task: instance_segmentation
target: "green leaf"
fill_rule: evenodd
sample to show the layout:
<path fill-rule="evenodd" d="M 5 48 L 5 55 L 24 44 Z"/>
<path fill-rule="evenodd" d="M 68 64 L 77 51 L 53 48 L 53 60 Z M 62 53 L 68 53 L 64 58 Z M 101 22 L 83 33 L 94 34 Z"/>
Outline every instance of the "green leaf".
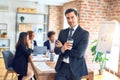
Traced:
<path fill-rule="evenodd" d="M 93 57 L 92 62 L 94 62 L 94 61 L 100 64 L 100 69 L 103 69 L 105 65 L 106 61 L 110 60 L 107 58 L 105 53 L 103 52 L 96 52 L 96 48 L 98 43 L 98 40 L 96 38 L 92 43 L 90 47 L 91 52 L 92 52 Z"/>

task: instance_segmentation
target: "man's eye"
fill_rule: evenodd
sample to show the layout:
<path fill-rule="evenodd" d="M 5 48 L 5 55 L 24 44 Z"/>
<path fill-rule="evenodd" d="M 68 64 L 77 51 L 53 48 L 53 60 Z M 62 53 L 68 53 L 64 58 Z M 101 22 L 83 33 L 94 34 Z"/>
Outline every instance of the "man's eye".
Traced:
<path fill-rule="evenodd" d="M 66 18 L 69 19 L 69 18 L 70 17 Z"/>

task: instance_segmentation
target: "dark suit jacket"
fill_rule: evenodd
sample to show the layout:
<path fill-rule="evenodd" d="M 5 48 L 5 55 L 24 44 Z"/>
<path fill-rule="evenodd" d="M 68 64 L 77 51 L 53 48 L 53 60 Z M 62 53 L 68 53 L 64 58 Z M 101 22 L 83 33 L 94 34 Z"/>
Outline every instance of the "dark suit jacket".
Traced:
<path fill-rule="evenodd" d="M 55 53 L 60 55 L 59 56 L 55 69 L 57 72 L 58 72 L 61 66 L 63 59 L 65 56 L 65 55 L 69 56 L 70 66 L 72 73 L 76 76 L 82 77 L 83 76 L 88 74 L 88 72 L 84 56 L 86 48 L 87 48 L 88 42 L 89 33 L 81 28 L 82 27 L 78 26 L 72 37 L 74 41 L 73 45 L 72 50 L 67 50 L 63 53 L 61 52 L 61 48 L 55 47 Z M 58 40 L 60 40 L 62 43 L 63 44 L 67 41 L 68 33 L 69 33 L 69 29 L 68 28 L 66 29 L 60 31 L 62 32 L 60 32 Z"/>
<path fill-rule="evenodd" d="M 22 45 L 18 45 L 17 49 L 16 47 L 15 58 L 14 57 L 13 61 L 12 65 L 14 70 L 19 74 L 25 76 L 26 76 L 27 72 L 28 64 L 28 58 L 32 51 L 32 49 L 27 49 L 25 45 L 21 44 Z"/>
<path fill-rule="evenodd" d="M 52 49 L 50 48 L 50 44 L 49 40 L 48 40 L 44 42 L 44 46 L 46 46 L 48 50 Z"/>

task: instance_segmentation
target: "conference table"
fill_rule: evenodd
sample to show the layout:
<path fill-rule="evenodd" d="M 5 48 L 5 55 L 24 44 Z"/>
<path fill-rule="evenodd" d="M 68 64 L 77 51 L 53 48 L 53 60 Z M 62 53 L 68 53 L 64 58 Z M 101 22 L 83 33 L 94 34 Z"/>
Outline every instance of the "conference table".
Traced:
<path fill-rule="evenodd" d="M 56 63 L 56 61 L 52 60 L 54 61 L 50 61 L 49 58 L 47 58 L 44 54 L 43 56 L 39 55 L 40 56 L 31 56 L 29 57 L 29 61 L 33 69 L 35 76 L 37 80 L 55 80 L 55 77 L 56 73 L 54 68 Z M 89 80 L 94 80 L 94 72 L 92 70 L 88 69 L 89 73 L 88 75 L 82 77 L 82 79 Z"/>

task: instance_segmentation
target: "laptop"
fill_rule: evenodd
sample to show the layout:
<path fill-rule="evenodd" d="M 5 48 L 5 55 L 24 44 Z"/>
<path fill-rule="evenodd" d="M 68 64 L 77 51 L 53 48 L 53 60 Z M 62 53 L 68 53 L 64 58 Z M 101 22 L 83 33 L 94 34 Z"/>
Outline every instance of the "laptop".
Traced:
<path fill-rule="evenodd" d="M 47 47 L 45 46 L 35 46 L 33 50 L 33 53 L 34 55 L 45 54 L 47 50 Z"/>

